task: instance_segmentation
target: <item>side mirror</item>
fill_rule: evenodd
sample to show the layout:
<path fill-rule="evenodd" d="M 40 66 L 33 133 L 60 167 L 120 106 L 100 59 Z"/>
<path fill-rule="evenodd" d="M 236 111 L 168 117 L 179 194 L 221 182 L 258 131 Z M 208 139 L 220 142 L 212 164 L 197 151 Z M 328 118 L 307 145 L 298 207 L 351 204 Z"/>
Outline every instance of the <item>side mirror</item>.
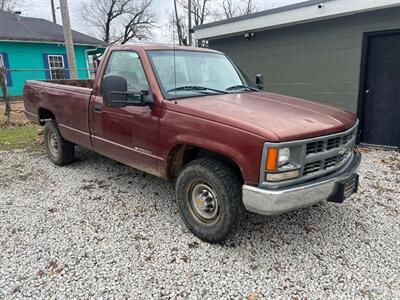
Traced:
<path fill-rule="evenodd" d="M 145 90 L 138 90 L 128 91 L 127 86 L 127 82 L 125 78 L 121 76 L 117 75 L 106 75 L 103 79 L 102 84 L 101 91 L 104 103 L 107 107 L 120 108 L 128 106 L 144 106 L 153 104 L 153 99 L 149 92 Z"/>
<path fill-rule="evenodd" d="M 255 81 L 257 88 L 261 89 L 259 90 L 264 90 L 264 78 L 263 74 L 257 74 L 256 77 L 256 81 Z"/>
<path fill-rule="evenodd" d="M 116 75 L 106 75 L 102 81 L 101 91 L 103 99 L 105 105 L 109 107 L 115 107 L 115 108 L 127 106 L 127 81 L 123 77 Z"/>

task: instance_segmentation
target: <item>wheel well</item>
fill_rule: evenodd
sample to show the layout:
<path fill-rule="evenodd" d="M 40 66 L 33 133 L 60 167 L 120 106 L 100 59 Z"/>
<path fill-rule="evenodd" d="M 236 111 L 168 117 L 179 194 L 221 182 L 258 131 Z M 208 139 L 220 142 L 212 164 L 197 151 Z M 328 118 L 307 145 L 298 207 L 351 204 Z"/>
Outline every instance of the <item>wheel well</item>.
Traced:
<path fill-rule="evenodd" d="M 44 125 L 46 120 L 55 120 L 55 116 L 54 115 L 50 110 L 43 108 L 39 108 L 38 111 L 38 115 L 39 121 L 41 125 Z"/>
<path fill-rule="evenodd" d="M 203 148 L 191 145 L 184 144 L 180 144 L 175 146 L 171 151 L 169 156 L 167 170 L 167 177 L 170 179 L 176 178 L 179 174 L 183 167 L 188 163 L 194 160 L 201 158 L 214 158 L 219 160 L 223 162 L 231 168 L 239 177 L 243 184 L 244 182 L 241 169 L 234 160 L 222 154 Z"/>

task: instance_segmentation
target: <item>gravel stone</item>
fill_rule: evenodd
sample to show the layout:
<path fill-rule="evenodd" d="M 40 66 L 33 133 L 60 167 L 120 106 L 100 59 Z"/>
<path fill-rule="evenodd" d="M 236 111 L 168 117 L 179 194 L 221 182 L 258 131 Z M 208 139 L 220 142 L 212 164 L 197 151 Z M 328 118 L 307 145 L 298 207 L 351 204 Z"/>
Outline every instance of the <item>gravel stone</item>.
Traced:
<path fill-rule="evenodd" d="M 76 161 L 67 167 L 57 167 L 48 160 L 43 152 L 9 151 L 0 153 L 0 298 L 115 298 L 160 299 L 305 298 L 341 299 L 360 298 L 400 299 L 400 154 L 395 152 L 361 149 L 364 156 L 359 172 L 361 185 L 358 193 L 340 205 L 326 202 L 304 209 L 278 216 L 268 217 L 249 214 L 249 219 L 236 237 L 224 245 L 210 245 L 198 239 L 187 230 L 180 219 L 174 197 L 173 184 L 125 166 L 79 147 Z"/>

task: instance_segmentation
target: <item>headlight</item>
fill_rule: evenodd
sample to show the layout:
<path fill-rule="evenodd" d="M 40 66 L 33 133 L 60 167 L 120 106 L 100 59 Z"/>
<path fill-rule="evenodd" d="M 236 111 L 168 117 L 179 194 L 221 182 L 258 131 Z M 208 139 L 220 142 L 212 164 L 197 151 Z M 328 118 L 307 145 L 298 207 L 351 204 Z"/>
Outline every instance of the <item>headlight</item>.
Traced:
<path fill-rule="evenodd" d="M 292 179 L 297 177 L 301 174 L 297 162 L 292 162 L 291 153 L 291 149 L 288 147 L 280 148 L 270 147 L 268 149 L 265 166 L 265 171 L 267 172 L 265 178 L 266 181 L 276 182 L 281 181 Z"/>
<path fill-rule="evenodd" d="M 290 161 L 290 149 L 286 147 L 287 148 L 280 148 L 282 149 L 276 148 L 269 148 L 268 150 L 266 163 L 265 168 L 265 170 L 274 172 L 278 170 L 278 167 L 280 167 L 286 164 Z"/>
<path fill-rule="evenodd" d="M 288 148 L 281 148 L 280 150 L 279 148 L 278 160 L 277 165 L 278 163 L 278 167 L 282 166 L 288 163 L 290 159 L 290 149 Z"/>

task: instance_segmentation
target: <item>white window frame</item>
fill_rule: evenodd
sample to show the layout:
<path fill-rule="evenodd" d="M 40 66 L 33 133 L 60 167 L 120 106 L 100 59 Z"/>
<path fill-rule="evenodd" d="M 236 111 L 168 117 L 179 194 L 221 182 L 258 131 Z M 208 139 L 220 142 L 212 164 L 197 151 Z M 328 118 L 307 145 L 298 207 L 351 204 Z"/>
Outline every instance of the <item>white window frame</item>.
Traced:
<path fill-rule="evenodd" d="M 53 80 L 54 80 L 52 72 L 52 69 L 60 69 L 57 67 L 51 67 L 50 58 L 51 57 L 61 57 L 62 62 L 63 66 L 63 70 L 65 70 L 65 66 L 64 57 L 63 55 L 54 55 L 51 54 L 47 55 L 49 69 L 50 79 Z"/>

